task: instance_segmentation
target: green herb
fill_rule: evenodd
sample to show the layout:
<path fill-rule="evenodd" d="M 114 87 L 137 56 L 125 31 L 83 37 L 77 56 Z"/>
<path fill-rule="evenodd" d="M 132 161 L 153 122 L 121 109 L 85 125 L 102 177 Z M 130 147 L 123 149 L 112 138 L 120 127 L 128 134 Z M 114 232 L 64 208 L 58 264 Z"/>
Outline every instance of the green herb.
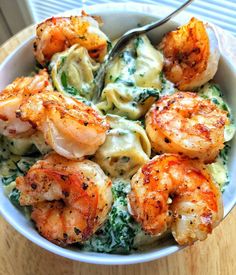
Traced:
<path fill-rule="evenodd" d="M 65 89 L 66 92 L 74 96 L 80 93 L 78 91 L 75 87 L 69 86 L 68 88 L 68 85 Z"/>
<path fill-rule="evenodd" d="M 20 174 L 24 175 L 24 171 L 22 170 L 18 164 L 19 160 L 18 162 L 14 162 L 15 165 L 17 170 L 18 174 Z"/>
<path fill-rule="evenodd" d="M 228 163 L 228 160 L 230 148 L 230 146 L 228 143 L 224 145 L 226 146 L 221 150 L 220 151 L 219 155 L 216 162 L 217 164 L 217 160 L 218 161 L 223 164 L 225 171 L 226 177 L 225 177 L 226 179 L 224 183 L 223 181 L 220 185 L 220 187 L 222 194 L 225 190 L 225 188 L 229 183 L 228 166 L 227 167 Z M 219 175 L 219 171 L 217 171 L 218 176 Z M 211 164 L 214 165 L 214 164 L 215 163 Z"/>
<path fill-rule="evenodd" d="M 219 101 L 215 98 L 213 98 L 212 101 L 214 104 L 219 105 Z"/>
<path fill-rule="evenodd" d="M 138 36 L 134 41 L 134 47 L 136 51 L 137 49 L 137 48 L 144 44 L 144 42 L 141 37 Z"/>
<path fill-rule="evenodd" d="M 14 167 L 10 169 L 8 169 L 8 172 L 9 176 L 3 177 L 1 177 L 2 184 L 5 186 L 7 186 L 13 182 L 14 181 L 15 181 L 18 176 L 23 176 L 29 169 L 37 160 L 37 158 L 22 158 L 18 161 L 16 161 L 16 162 L 12 160 L 10 165 Z M 9 163 L 9 160 L 8 161 Z"/>
<path fill-rule="evenodd" d="M 199 95 L 203 98 L 205 99 L 209 99 L 221 109 L 226 111 L 229 113 L 227 114 L 231 121 L 232 122 L 233 120 L 230 109 L 229 108 L 225 101 L 224 102 L 222 91 L 221 91 L 219 86 L 211 82 L 204 85 L 199 89 L 198 90 Z"/>
<path fill-rule="evenodd" d="M 111 42 L 107 40 L 107 52 L 111 52 L 110 51 L 112 48 L 112 43 Z"/>
<path fill-rule="evenodd" d="M 222 109 L 229 112 L 229 109 L 227 105 L 225 104 L 227 103 L 223 103 L 222 105 Z"/>
<path fill-rule="evenodd" d="M 61 74 L 61 82 L 64 88 L 67 88 L 68 85 L 66 73 L 63 71 Z"/>
<path fill-rule="evenodd" d="M 23 158 L 21 159 L 15 163 L 17 170 L 18 174 L 21 175 L 25 175 L 25 174 L 30 168 L 38 159 L 36 158 Z"/>
<path fill-rule="evenodd" d="M 143 90 L 138 96 L 134 98 L 134 102 L 135 101 L 139 103 L 143 103 L 150 97 L 155 97 L 157 100 L 159 97 L 159 90 L 155 89 L 143 89 Z"/>
<path fill-rule="evenodd" d="M 133 55 L 131 51 L 125 50 L 127 51 L 123 51 L 119 56 L 121 58 L 122 58 L 125 63 L 128 64 L 131 62 L 132 62 L 133 58 Z"/>
<path fill-rule="evenodd" d="M 3 177 L 1 178 L 2 184 L 6 186 L 10 184 L 12 182 L 16 180 L 17 176 L 17 174 L 15 174 L 5 177 Z"/>
<path fill-rule="evenodd" d="M 130 73 L 131 75 L 135 73 L 136 69 L 135 67 L 131 67 L 133 68 L 128 68 L 129 75 Z"/>
<path fill-rule="evenodd" d="M 17 207 L 21 207 L 19 201 L 20 195 L 20 191 L 17 189 L 15 187 L 9 195 L 9 198 L 10 200 L 13 204 L 14 205 Z"/>
<path fill-rule="evenodd" d="M 125 80 L 118 76 L 114 81 L 114 83 L 122 83 L 127 86 L 130 87 L 132 87 L 136 84 L 132 81 Z"/>
<path fill-rule="evenodd" d="M 66 56 L 62 56 L 61 58 L 61 62 L 60 66 L 62 67 L 64 65 L 66 58 Z"/>
<path fill-rule="evenodd" d="M 120 179 L 116 179 L 113 183 L 112 189 L 112 193 L 114 200 L 121 198 L 126 199 L 126 197 L 130 190 L 130 186 L 128 182 L 124 180 Z M 124 203 L 127 205 L 127 202 Z"/>
<path fill-rule="evenodd" d="M 161 82 L 164 86 L 166 83 L 166 79 L 165 79 L 163 71 L 161 71 L 159 75 L 160 77 Z"/>
<path fill-rule="evenodd" d="M 223 94 L 219 86 L 219 85 L 211 83 L 211 87 L 213 90 L 214 95 L 221 97 L 223 96 Z"/>
<path fill-rule="evenodd" d="M 71 86 L 68 85 L 68 81 L 67 76 L 65 72 L 62 72 L 61 75 L 61 82 L 64 88 L 65 92 L 74 96 L 80 94 L 78 90 L 75 87 Z"/>
<path fill-rule="evenodd" d="M 228 161 L 228 154 L 230 149 L 230 145 L 228 144 L 226 144 L 224 148 L 221 150 L 220 151 L 219 155 L 222 160 L 224 165 L 226 165 Z"/>

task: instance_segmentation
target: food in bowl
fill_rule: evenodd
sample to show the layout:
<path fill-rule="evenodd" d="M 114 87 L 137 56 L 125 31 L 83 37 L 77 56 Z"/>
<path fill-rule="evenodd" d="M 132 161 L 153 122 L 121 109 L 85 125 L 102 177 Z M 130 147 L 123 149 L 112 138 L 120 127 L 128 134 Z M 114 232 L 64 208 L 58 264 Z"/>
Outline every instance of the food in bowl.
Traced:
<path fill-rule="evenodd" d="M 211 81 L 217 69 L 219 54 L 214 34 L 208 35 L 205 24 L 193 18 L 189 24 L 167 35 L 159 45 L 152 45 L 147 36 L 143 35 L 133 39 L 108 68 L 100 101 L 96 106 L 91 102 L 96 72 L 109 49 L 110 43 L 105 34 L 100 32 L 98 21 L 83 13 L 81 17 L 61 18 L 52 18 L 38 26 L 34 50 L 36 58 L 43 68 L 33 75 L 20 78 L 4 89 L 1 95 L 0 104 L 2 151 L 2 180 L 10 199 L 32 219 L 41 235 L 54 243 L 64 246 L 74 243 L 79 249 L 92 251 L 114 253 L 128 253 L 147 244 L 160 242 L 162 237 L 171 231 L 176 241 L 182 245 L 190 244 L 197 240 L 204 240 L 223 217 L 221 192 L 227 181 L 227 142 L 232 138 L 234 131 L 229 107 L 223 100 L 219 87 Z M 182 43 L 174 43 L 173 51 L 168 48 L 174 40 Z M 210 61 L 214 55 L 214 64 Z"/>

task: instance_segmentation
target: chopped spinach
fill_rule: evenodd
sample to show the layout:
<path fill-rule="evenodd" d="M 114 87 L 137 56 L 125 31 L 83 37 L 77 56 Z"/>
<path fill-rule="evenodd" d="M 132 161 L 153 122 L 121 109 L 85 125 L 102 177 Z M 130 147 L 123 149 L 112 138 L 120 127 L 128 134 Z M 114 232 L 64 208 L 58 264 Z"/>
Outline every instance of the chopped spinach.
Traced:
<path fill-rule="evenodd" d="M 17 207 L 21 207 L 19 201 L 20 195 L 20 191 L 18 189 L 14 188 L 9 195 L 9 198 L 13 205 L 15 205 Z"/>
<path fill-rule="evenodd" d="M 62 56 L 61 58 L 61 62 L 60 66 L 63 66 L 67 57 L 66 56 Z"/>
<path fill-rule="evenodd" d="M 70 86 L 68 87 L 66 87 L 65 90 L 66 92 L 74 96 L 80 93 L 78 91 L 75 87 Z"/>
<path fill-rule="evenodd" d="M 136 70 L 136 68 L 134 67 L 130 68 L 128 68 L 128 71 L 130 75 L 134 74 Z"/>
<path fill-rule="evenodd" d="M 164 76 L 164 72 L 162 70 L 160 73 L 160 79 L 162 84 L 165 85 L 166 84 L 166 80 Z"/>
<path fill-rule="evenodd" d="M 67 88 L 68 86 L 67 77 L 65 72 L 63 71 L 61 74 L 61 82 L 64 88 Z"/>
<path fill-rule="evenodd" d="M 122 83 L 127 86 L 130 87 L 136 86 L 134 85 L 136 84 L 132 81 L 125 80 L 118 76 L 114 81 L 114 83 Z"/>
<path fill-rule="evenodd" d="M 63 71 L 61 74 L 61 82 L 66 92 L 74 96 L 79 94 L 79 92 L 75 87 L 68 85 L 68 81 L 66 73 Z"/>
<path fill-rule="evenodd" d="M 19 173 L 20 174 L 25 175 L 26 173 L 30 168 L 38 159 L 32 158 L 21 158 L 20 160 L 15 163 L 18 171 Z"/>
<path fill-rule="evenodd" d="M 121 58 L 122 58 L 125 63 L 128 64 L 133 61 L 133 55 L 131 51 L 125 50 L 127 51 L 123 51 L 119 56 Z"/>
<path fill-rule="evenodd" d="M 228 165 L 228 153 L 231 145 L 227 144 L 225 146 L 220 152 L 215 162 L 212 163 L 207 165 L 208 168 L 215 182 L 219 185 L 221 192 L 224 192 L 225 188 L 229 182 L 229 177 L 227 163 Z"/>
<path fill-rule="evenodd" d="M 112 44 L 108 39 L 107 42 L 107 52 L 111 52 L 110 51 L 112 48 Z"/>
<path fill-rule="evenodd" d="M 143 37 L 138 36 L 134 41 L 134 47 L 136 51 L 137 49 L 137 48 L 144 44 L 144 42 L 142 38 Z"/>
<path fill-rule="evenodd" d="M 7 186 L 14 181 L 15 181 L 16 177 L 17 179 L 17 174 L 14 174 L 9 176 L 3 177 L 1 178 L 2 184 L 6 186 Z"/>
<path fill-rule="evenodd" d="M 155 97 L 157 100 L 159 97 L 159 90 L 155 89 L 143 89 L 143 90 L 138 96 L 134 98 L 134 102 L 135 101 L 139 103 L 142 103 L 146 101 L 149 97 Z"/>
<path fill-rule="evenodd" d="M 114 202 L 111 210 L 105 223 L 102 228 L 97 231 L 90 240 L 85 243 L 84 249 L 89 250 L 100 252 L 113 253 L 121 253 L 125 254 L 130 252 L 133 247 L 134 238 L 136 234 L 137 230 L 139 230 L 139 226 L 134 220 L 127 210 L 127 200 L 126 196 L 129 191 L 129 184 L 121 179 L 116 179 L 113 183 L 112 191 Z"/>
<path fill-rule="evenodd" d="M 39 158 L 32 158 L 26 157 L 28 158 L 21 157 L 21 159 L 15 160 L 13 159 L 14 157 L 12 154 L 9 159 L 1 162 L 1 169 L 4 165 L 7 169 L 7 173 L 6 171 L 4 172 L 8 175 L 7 176 L 3 175 L 0 175 L 0 179 L 2 183 L 4 186 L 8 186 L 13 182 L 15 181 L 18 176 L 24 176 L 26 173 L 30 168 L 38 159 Z"/>
<path fill-rule="evenodd" d="M 204 85 L 198 89 L 198 92 L 201 97 L 205 99 L 209 99 L 221 109 L 227 111 L 228 113 L 228 117 L 232 120 L 230 109 L 224 100 L 222 92 L 220 88 L 217 84 L 211 82 Z"/>
<path fill-rule="evenodd" d="M 228 159 L 228 154 L 230 149 L 230 145 L 228 144 L 226 144 L 224 148 L 221 150 L 220 149 L 219 157 L 221 158 L 224 165 L 227 165 Z"/>
<path fill-rule="evenodd" d="M 126 199 L 126 197 L 130 190 L 130 186 L 128 182 L 124 180 L 120 179 L 115 179 L 117 180 L 114 180 L 112 188 L 112 193 L 114 200 L 119 199 L 119 198 Z M 127 202 L 124 203 L 127 205 Z"/>
<path fill-rule="evenodd" d="M 39 158 L 37 157 L 27 157 L 17 156 L 10 153 L 9 152 L 8 158 L 4 160 L 1 161 L 0 166 L 1 175 L 0 176 L 0 185 L 2 182 L 5 192 L 5 193 L 9 198 L 12 204 L 17 207 L 22 211 L 29 217 L 30 212 L 30 208 L 25 206 L 20 206 L 19 200 L 20 196 L 20 191 L 16 188 L 16 184 L 15 181 L 18 176 L 24 176 L 26 173 L 30 168 Z"/>

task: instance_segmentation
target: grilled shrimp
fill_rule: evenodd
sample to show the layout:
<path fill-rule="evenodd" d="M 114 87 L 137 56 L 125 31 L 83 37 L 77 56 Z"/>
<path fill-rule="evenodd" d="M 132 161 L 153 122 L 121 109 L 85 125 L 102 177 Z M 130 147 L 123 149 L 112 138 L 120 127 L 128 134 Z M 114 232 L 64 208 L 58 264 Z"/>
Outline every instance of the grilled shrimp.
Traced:
<path fill-rule="evenodd" d="M 145 231 L 153 235 L 160 235 L 170 229 L 176 241 L 181 245 L 188 245 L 198 240 L 204 240 L 207 236 L 218 224 L 222 220 L 223 214 L 223 207 L 221 195 L 219 188 L 214 183 L 204 164 L 198 161 L 189 159 L 175 154 L 165 154 L 155 157 L 141 168 L 134 176 L 131 181 L 131 191 L 129 195 L 129 201 L 132 214 L 136 220 L 140 223 Z"/>
<path fill-rule="evenodd" d="M 102 61 L 107 51 L 107 41 L 109 40 L 105 34 L 99 29 L 99 22 L 94 19 L 83 12 L 82 16 L 60 17 L 53 17 L 43 22 L 37 26 L 36 33 L 36 39 L 34 43 L 34 53 L 37 60 L 40 64 L 44 65 L 48 62 L 55 53 L 61 52 L 65 50 L 71 46 L 75 44 L 79 44 L 87 49 L 91 57 L 99 61 Z"/>
<path fill-rule="evenodd" d="M 51 91 L 52 87 L 49 81 L 49 76 L 46 70 L 41 70 L 39 73 L 32 77 L 24 77 L 18 78 L 5 88 L 0 94 L 0 133 L 6 136 L 13 137 L 18 137 L 31 135 L 34 131 L 31 124 L 26 121 L 22 121 L 19 117 L 17 113 L 19 109 L 21 104 L 31 95 L 45 90 L 47 91 Z"/>
<path fill-rule="evenodd" d="M 192 18 L 188 24 L 183 26 L 176 30 L 166 34 L 159 47 L 159 49 L 163 51 L 164 57 L 164 71 L 166 78 L 175 84 L 179 90 L 192 90 L 204 84 L 214 77 L 217 70 L 220 55 L 219 51 L 217 38 L 212 27 L 194 18 Z"/>
<path fill-rule="evenodd" d="M 81 242 L 89 238 L 101 225 L 105 220 L 112 203 L 111 182 L 101 169 L 99 165 L 89 160 L 72 161 L 64 158 L 54 153 L 50 153 L 44 160 L 40 160 L 32 166 L 25 177 L 18 177 L 16 180 L 16 185 L 19 190 L 21 195 L 19 200 L 21 205 L 33 205 L 31 217 L 34 221 L 39 232 L 46 238 L 51 241 L 60 245 L 64 245 L 76 242 Z"/>
<path fill-rule="evenodd" d="M 188 92 L 178 92 L 172 95 L 163 97 L 152 106 L 146 116 L 146 131 L 151 142 L 152 147 L 156 152 L 175 153 L 183 154 L 192 158 L 198 158 L 202 160 L 206 163 L 212 162 L 218 154 L 220 149 L 224 148 L 224 131 L 225 125 L 229 124 L 229 120 L 227 117 L 227 112 L 220 109 L 213 103 L 210 100 L 201 98 L 197 94 Z"/>
<path fill-rule="evenodd" d="M 106 132 L 108 129 L 108 125 L 103 117 L 99 115 L 97 111 L 81 102 L 73 98 L 61 94 L 57 92 L 46 92 L 44 93 L 40 93 L 33 95 L 23 104 L 22 104 L 18 113 L 22 120 L 28 121 L 43 133 L 46 142 L 59 154 L 70 159 L 75 159 L 86 155 L 90 155 L 94 154 L 100 145 L 104 143 L 106 136 Z"/>

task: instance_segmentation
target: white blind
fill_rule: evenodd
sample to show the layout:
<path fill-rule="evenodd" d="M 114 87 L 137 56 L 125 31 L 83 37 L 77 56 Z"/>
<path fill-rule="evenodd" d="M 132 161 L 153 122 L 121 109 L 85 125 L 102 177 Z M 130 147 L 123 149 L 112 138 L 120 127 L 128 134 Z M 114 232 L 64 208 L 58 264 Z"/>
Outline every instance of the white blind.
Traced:
<path fill-rule="evenodd" d="M 199 15 L 203 17 L 209 21 L 227 30 L 236 35 L 236 0 L 211 0 L 207 1 L 203 0 L 196 0 L 186 9 L 196 17 Z M 43 0 L 28 0 L 31 8 L 33 17 L 36 23 L 37 22 L 41 21 L 45 18 L 70 9 L 83 7 L 81 6 L 85 5 L 91 5 L 95 4 L 113 2 L 106 0 L 98 0 L 94 1 L 90 0 Z M 139 0 L 141 1 L 134 1 L 140 3 L 154 4 L 158 5 L 159 4 L 174 8 L 180 5 L 184 1 L 176 0 Z M 129 2 L 124 0 L 114 1 L 115 2 Z"/>

